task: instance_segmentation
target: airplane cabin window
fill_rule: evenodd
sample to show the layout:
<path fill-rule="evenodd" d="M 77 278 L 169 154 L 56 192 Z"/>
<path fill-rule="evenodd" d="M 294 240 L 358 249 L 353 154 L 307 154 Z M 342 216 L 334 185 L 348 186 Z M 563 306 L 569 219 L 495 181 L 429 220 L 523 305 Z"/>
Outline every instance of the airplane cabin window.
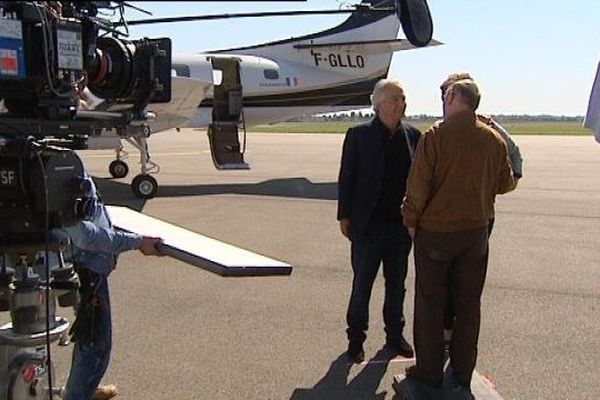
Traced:
<path fill-rule="evenodd" d="M 277 70 L 270 69 L 266 69 L 263 71 L 265 79 L 279 79 L 279 74 Z"/>
<path fill-rule="evenodd" d="M 190 77 L 191 75 L 189 66 L 184 64 L 173 64 L 172 67 L 172 72 L 174 71 L 175 72 L 175 76 L 182 77 Z"/>

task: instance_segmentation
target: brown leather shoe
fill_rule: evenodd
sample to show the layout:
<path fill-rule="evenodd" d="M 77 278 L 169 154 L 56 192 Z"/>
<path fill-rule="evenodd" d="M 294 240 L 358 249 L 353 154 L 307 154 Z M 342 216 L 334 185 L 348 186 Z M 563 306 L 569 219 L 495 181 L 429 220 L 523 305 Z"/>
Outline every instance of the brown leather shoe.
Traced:
<path fill-rule="evenodd" d="M 402 335 L 398 338 L 393 340 L 389 339 L 386 342 L 386 346 L 390 349 L 397 354 L 407 358 L 411 358 L 414 357 L 414 352 L 413 348 L 405 339 Z"/>
<path fill-rule="evenodd" d="M 108 400 L 116 396 L 118 393 L 117 387 L 114 385 L 111 384 L 107 385 L 102 385 L 97 388 L 92 398 L 92 400 Z"/>

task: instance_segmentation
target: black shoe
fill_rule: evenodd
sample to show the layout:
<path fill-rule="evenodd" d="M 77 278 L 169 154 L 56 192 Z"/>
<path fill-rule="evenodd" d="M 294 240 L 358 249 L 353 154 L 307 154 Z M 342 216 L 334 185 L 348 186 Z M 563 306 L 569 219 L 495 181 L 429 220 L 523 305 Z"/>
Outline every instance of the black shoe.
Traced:
<path fill-rule="evenodd" d="M 450 367 L 450 371 L 447 370 L 445 375 L 444 382 L 446 396 L 448 400 L 474 400 L 475 398 L 472 394 L 470 387 L 470 383 L 466 384 L 462 383 Z"/>
<path fill-rule="evenodd" d="M 365 358 L 365 354 L 363 348 L 362 343 L 350 342 L 348 346 L 348 349 L 347 354 L 349 359 L 354 363 L 358 364 L 363 362 Z"/>
<path fill-rule="evenodd" d="M 409 358 L 414 357 L 414 351 L 411 345 L 406 341 L 402 335 L 396 339 L 388 339 L 386 342 L 386 346 L 392 350 L 395 353 L 404 357 Z"/>
<path fill-rule="evenodd" d="M 468 387 L 459 384 L 447 389 L 446 398 L 450 400 L 476 400 L 472 393 L 469 387 Z"/>
<path fill-rule="evenodd" d="M 405 377 L 413 379 L 419 382 L 423 385 L 435 389 L 442 389 L 443 379 L 438 381 L 432 381 L 431 378 L 424 374 L 415 364 L 411 366 L 406 368 L 405 371 Z"/>

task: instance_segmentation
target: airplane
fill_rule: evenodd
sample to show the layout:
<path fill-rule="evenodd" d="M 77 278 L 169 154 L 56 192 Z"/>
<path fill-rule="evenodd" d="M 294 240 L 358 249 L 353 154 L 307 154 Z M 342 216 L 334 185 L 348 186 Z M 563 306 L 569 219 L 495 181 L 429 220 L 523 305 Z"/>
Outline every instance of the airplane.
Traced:
<path fill-rule="evenodd" d="M 393 52 L 442 44 L 432 38 L 432 22 L 426 0 L 362 0 L 347 19 L 337 26 L 318 32 L 298 37 L 255 45 L 191 54 L 174 54 L 172 58 L 173 102 L 154 111 L 157 116 L 156 121 L 150 123 L 153 132 L 175 127 L 207 127 L 212 158 L 217 169 L 249 169 L 243 158 L 246 145 L 246 126 L 277 122 L 303 115 L 343 111 L 370 106 L 370 95 L 376 82 L 387 77 Z M 132 189 L 136 196 L 147 199 L 156 196 L 158 184 L 150 174 L 158 171 L 158 166 L 150 160 L 146 135 L 135 137 L 120 137 L 115 134 L 88 139 L 88 149 L 112 148 L 116 150 L 116 159 L 110 163 L 109 172 L 115 178 L 124 178 L 130 169 L 123 159 L 126 155 L 120 140 L 126 140 L 140 151 L 141 174 L 132 180 Z M 401 25 L 407 38 L 397 39 Z M 167 18 L 168 22 L 175 22 L 178 18 Z"/>
<path fill-rule="evenodd" d="M 597 69 L 595 77 L 589 97 L 588 106 L 585 118 L 583 124 L 583 126 L 593 131 L 596 142 L 600 143 L 600 64 L 599 62 Z"/>

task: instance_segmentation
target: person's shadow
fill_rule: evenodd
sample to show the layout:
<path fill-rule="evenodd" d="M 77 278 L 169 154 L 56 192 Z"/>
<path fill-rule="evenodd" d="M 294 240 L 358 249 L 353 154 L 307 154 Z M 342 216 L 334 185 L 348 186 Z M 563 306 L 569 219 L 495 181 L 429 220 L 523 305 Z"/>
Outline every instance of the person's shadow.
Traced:
<path fill-rule="evenodd" d="M 339 355 L 331 364 L 325 375 L 311 388 L 296 388 L 291 396 L 290 400 L 336 400 L 357 399 L 384 400 L 387 392 L 376 393 L 379 385 L 388 368 L 389 362 L 394 356 L 384 349 L 380 349 L 354 378 L 348 383 L 348 376 L 352 366 L 345 352 Z"/>

